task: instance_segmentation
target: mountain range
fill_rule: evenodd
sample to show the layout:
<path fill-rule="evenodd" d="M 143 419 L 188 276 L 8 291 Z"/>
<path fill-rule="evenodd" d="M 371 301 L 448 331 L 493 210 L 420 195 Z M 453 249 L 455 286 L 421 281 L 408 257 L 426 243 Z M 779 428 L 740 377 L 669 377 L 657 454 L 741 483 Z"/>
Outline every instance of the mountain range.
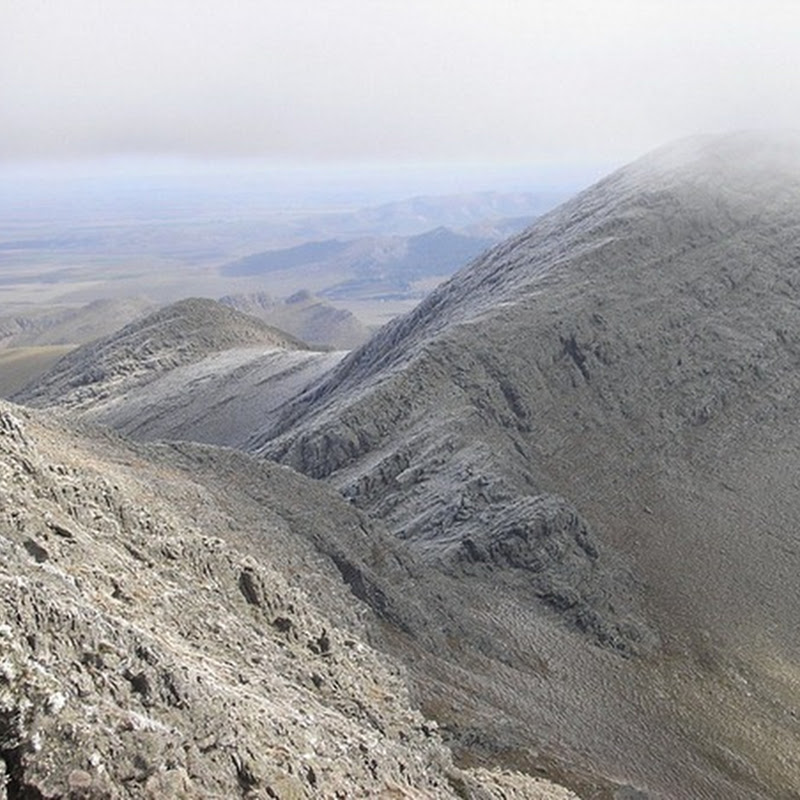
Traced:
<path fill-rule="evenodd" d="M 134 481 L 136 462 L 186 469 L 202 487 L 197 498 L 176 487 L 202 530 L 216 518 L 210 502 L 221 493 L 246 521 L 257 508 L 283 514 L 324 556 L 317 569 L 311 556 L 301 580 L 313 586 L 318 574 L 337 576 L 355 597 L 316 595 L 333 619 L 358 600 L 369 646 L 406 670 L 410 702 L 431 718 L 459 768 L 490 767 L 551 777 L 586 798 L 790 798 L 800 783 L 800 724 L 797 713 L 800 520 L 795 471 L 800 453 L 796 399 L 800 384 L 800 135 L 745 133 L 683 140 L 654 152 L 610 175 L 479 257 L 351 353 L 324 353 L 294 382 L 263 358 L 313 358 L 295 341 L 203 304 L 200 329 L 181 321 L 197 301 L 167 310 L 69 357 L 15 400 L 59 411 L 64 429 L 100 420 L 143 440 L 159 436 L 203 442 L 202 430 L 221 431 L 214 441 L 235 451 L 191 444 L 137 445 L 92 432 L 140 455 L 115 456 Z M 8 536 L 15 558 L 31 560 L 49 544 L 22 531 Z M 226 396 L 253 398 L 231 415 L 212 375 L 223 374 Z M 208 344 L 183 355 L 181 331 Z M 461 796 L 476 797 L 470 773 L 458 778 Z M 182 414 L 175 399 L 195 395 L 191 414 Z M 269 551 L 274 559 L 291 546 L 281 539 Z M 173 427 L 156 431 L 159 408 Z M 164 353 L 154 378 L 151 353 Z M 139 331 L 153 332 L 140 351 Z M 217 370 L 207 358 L 231 359 Z"/>
<path fill-rule="evenodd" d="M 351 240 L 336 239 L 307 242 L 293 247 L 252 254 L 224 266 L 221 271 L 223 275 L 234 277 L 264 276 L 301 271 L 308 280 L 321 287 L 317 291 L 328 298 L 356 300 L 413 296 L 422 296 L 430 280 L 441 281 L 488 248 L 496 240 L 479 235 L 466 235 L 441 226 L 425 233 L 407 237 L 393 236 L 359 238 Z M 518 228 L 524 227 L 525 223 L 520 222 Z"/>
<path fill-rule="evenodd" d="M 568 800 L 576 795 L 545 781 L 509 771 L 457 767 L 439 729 L 413 706 L 400 665 L 366 642 L 379 619 L 342 578 L 370 587 L 373 579 L 361 556 L 385 540 L 388 554 L 397 549 L 387 535 L 325 487 L 292 472 L 227 450 L 189 445 L 139 446 L 105 432 L 45 421 L 42 416 L 0 402 L 0 479 L 4 488 L 0 516 L 0 653 L 0 790 L 3 798 L 173 798 L 246 797 L 299 798 L 347 796 Z M 383 596 L 388 607 L 402 583 Z"/>

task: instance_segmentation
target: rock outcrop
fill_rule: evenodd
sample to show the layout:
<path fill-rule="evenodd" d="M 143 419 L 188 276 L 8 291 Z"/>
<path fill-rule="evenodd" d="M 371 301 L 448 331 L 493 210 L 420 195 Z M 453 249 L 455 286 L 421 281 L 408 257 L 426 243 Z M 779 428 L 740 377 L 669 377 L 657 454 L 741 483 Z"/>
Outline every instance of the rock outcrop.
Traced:
<path fill-rule="evenodd" d="M 251 449 L 330 483 L 371 515 L 384 521 L 428 563 L 490 572 L 501 585 L 545 563 L 559 589 L 551 593 L 541 571 L 532 573 L 538 599 L 579 625 L 606 607 L 611 628 L 589 624 L 584 631 L 600 644 L 628 634 L 630 646 L 657 631 L 661 664 L 672 658 L 712 691 L 676 715 L 728 742 L 721 761 L 735 789 L 711 780 L 714 795 L 783 796 L 800 778 L 743 731 L 740 700 L 721 688 L 736 673 L 765 701 L 748 713 L 770 716 L 768 740 L 785 742 L 798 736 L 765 710 L 785 692 L 783 664 L 800 660 L 792 621 L 800 612 L 793 576 L 800 569 L 799 510 L 790 476 L 800 452 L 795 398 L 799 390 L 800 137 L 790 134 L 699 137 L 660 150 L 602 180 L 459 272 L 406 316 L 395 320 L 287 407 L 280 425 L 253 436 Z M 565 497 L 573 523 L 557 527 L 563 539 L 546 532 L 541 511 Z M 670 796 L 695 796 L 702 788 L 677 787 L 663 774 L 649 785 Z M 509 520 L 510 509 L 532 511 L 532 519 Z M 627 626 L 633 608 L 640 624 Z M 682 703 L 673 697 L 667 717 Z M 587 611 L 578 598 L 594 598 Z"/>

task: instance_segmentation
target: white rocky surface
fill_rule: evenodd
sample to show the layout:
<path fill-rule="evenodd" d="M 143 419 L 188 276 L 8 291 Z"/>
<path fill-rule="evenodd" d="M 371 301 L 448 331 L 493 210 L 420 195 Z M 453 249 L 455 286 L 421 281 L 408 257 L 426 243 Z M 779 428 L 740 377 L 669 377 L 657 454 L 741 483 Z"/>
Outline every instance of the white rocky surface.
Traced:
<path fill-rule="evenodd" d="M 57 405 L 73 409 L 88 408 L 112 396 L 122 394 L 178 367 L 194 363 L 210 355 L 236 347 L 257 346 L 274 349 L 306 350 L 305 344 L 257 319 L 211 300 L 199 298 L 190 298 L 158 310 L 123 327 L 114 333 L 84 345 L 69 353 L 32 384 L 14 396 L 28 405 L 43 406 Z"/>
<path fill-rule="evenodd" d="M 663 755 L 633 755 L 633 740 L 607 763 L 618 775 L 645 765 L 644 783 L 658 796 L 789 797 L 800 783 L 797 762 L 788 754 L 800 745 L 791 699 L 800 655 L 795 623 L 800 611 L 795 576 L 800 569 L 800 511 L 793 476 L 800 453 L 797 395 L 800 390 L 800 136 L 745 134 L 699 137 L 664 148 L 605 178 L 456 275 L 406 316 L 391 323 L 291 405 L 278 430 L 266 429 L 253 448 L 337 487 L 362 509 L 383 520 L 423 558 L 457 575 L 488 570 L 499 582 L 523 565 L 541 581 L 541 564 L 554 565 L 555 592 L 540 584 L 540 597 L 582 626 L 599 614 L 620 637 L 642 632 L 610 611 L 625 609 L 624 595 L 636 596 L 661 644 L 644 660 L 684 671 L 696 688 L 668 692 L 659 706 L 671 742 L 694 740 L 692 757 L 663 764 Z M 587 530 L 586 547 L 570 535 L 547 541 L 552 527 L 537 508 L 564 500 L 554 519 L 576 514 L 573 531 Z M 589 624 L 586 631 L 602 641 L 606 627 Z M 732 689 L 743 674 L 750 696 Z M 632 680 L 625 702 L 641 696 Z M 553 738 L 564 737 L 564 725 L 552 729 Z M 705 775 L 696 783 L 690 762 Z M 757 716 L 763 733 L 751 733 Z"/>
<path fill-rule="evenodd" d="M 240 447 L 245 446 L 254 430 L 277 419 L 284 404 L 336 365 L 346 352 L 323 352 L 250 346 L 229 349 L 205 357 L 198 361 L 166 371 L 144 384 L 97 399 L 81 413 L 83 419 L 110 426 L 139 440 L 184 440 Z"/>

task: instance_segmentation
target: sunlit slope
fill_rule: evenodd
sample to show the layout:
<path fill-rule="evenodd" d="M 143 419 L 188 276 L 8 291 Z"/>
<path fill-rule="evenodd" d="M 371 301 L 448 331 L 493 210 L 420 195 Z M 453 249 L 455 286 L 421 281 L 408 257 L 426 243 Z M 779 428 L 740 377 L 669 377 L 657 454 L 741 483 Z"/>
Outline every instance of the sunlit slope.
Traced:
<path fill-rule="evenodd" d="M 433 798 L 529 798 L 569 800 L 571 792 L 527 776 L 459 770 L 437 731 L 413 706 L 399 666 L 366 643 L 375 616 L 342 580 L 349 573 L 370 577 L 362 552 L 383 537 L 331 491 L 279 466 L 260 464 L 230 451 L 195 446 L 143 448 L 103 433 L 78 433 L 17 407 L 0 402 L 0 552 L 0 661 L 2 665 L 0 775 L 3 797 L 218 797 L 421 796 Z"/>

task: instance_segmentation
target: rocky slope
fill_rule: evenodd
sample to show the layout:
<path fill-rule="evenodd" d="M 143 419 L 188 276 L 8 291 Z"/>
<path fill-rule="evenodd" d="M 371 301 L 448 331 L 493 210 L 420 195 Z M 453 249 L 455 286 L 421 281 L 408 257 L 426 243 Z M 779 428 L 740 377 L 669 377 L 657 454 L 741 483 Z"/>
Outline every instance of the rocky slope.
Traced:
<path fill-rule="evenodd" d="M 82 419 L 110 426 L 141 441 L 164 439 L 192 441 L 244 448 L 251 432 L 277 420 L 285 403 L 335 366 L 347 352 L 342 351 L 326 352 L 303 350 L 266 348 L 262 347 L 234 347 L 161 373 L 145 383 L 97 397 L 77 411 Z"/>
<path fill-rule="evenodd" d="M 459 576 L 480 569 L 505 575 L 509 566 L 539 573 L 550 562 L 556 588 L 538 585 L 539 596 L 581 624 L 598 609 L 616 558 L 625 560 L 661 639 L 659 662 L 670 662 L 709 693 L 691 691 L 693 710 L 678 710 L 687 696 L 658 703 L 665 718 L 683 719 L 684 735 L 697 738 L 694 758 L 711 762 L 731 781 L 724 791 L 719 773 L 704 788 L 688 788 L 686 764 L 659 767 L 659 757 L 629 755 L 628 770 L 643 768 L 651 791 L 672 796 L 790 797 L 800 778 L 788 755 L 800 742 L 791 699 L 799 653 L 794 622 L 800 611 L 794 576 L 800 568 L 800 512 L 792 477 L 800 449 L 797 406 L 800 354 L 800 136 L 740 134 L 692 139 L 663 149 L 613 174 L 539 220 L 521 235 L 497 247 L 430 295 L 413 313 L 390 324 L 292 405 L 280 426 L 252 439 L 251 448 L 332 484 L 414 546 L 423 559 Z M 636 640 L 640 632 L 616 625 L 611 641 Z M 571 531 L 556 547 L 547 543 L 552 530 Z M 753 735 L 753 713 L 764 727 Z M 712 756 L 702 738 L 720 749 Z M 584 573 L 582 560 L 597 567 Z"/>
<path fill-rule="evenodd" d="M 70 408 L 90 407 L 100 400 L 120 395 L 176 368 L 197 362 L 210 355 L 236 347 L 257 346 L 263 349 L 307 350 L 303 343 L 261 321 L 211 300 L 203 299 L 187 299 L 166 307 L 131 323 L 110 335 L 89 343 L 71 352 L 28 387 L 15 395 L 18 400 L 32 406 L 58 405 Z"/>
<path fill-rule="evenodd" d="M 623 479 L 649 475 L 696 456 L 698 467 L 710 468 L 708 448 L 735 447 L 756 421 L 775 432 L 792 417 L 787 402 L 796 389 L 796 266 L 800 250 L 800 172 L 797 139 L 777 141 L 741 136 L 722 141 L 692 141 L 653 155 L 608 178 L 542 219 L 524 234 L 499 247 L 430 296 L 416 311 L 388 326 L 288 409 L 281 432 L 268 431 L 251 445 L 315 477 L 329 477 L 359 504 L 390 520 L 401 536 L 432 544 L 463 539 L 456 531 L 496 494 L 555 492 L 597 506 L 621 491 Z M 444 491 L 455 468 L 475 476 L 454 500 Z"/>
<path fill-rule="evenodd" d="M 574 794 L 520 774 L 457 769 L 435 726 L 412 708 L 401 669 L 364 642 L 373 612 L 350 593 L 341 577 L 360 568 L 347 558 L 368 533 L 358 514 L 329 492 L 282 468 L 261 468 L 230 452 L 187 448 L 142 449 L 103 434 L 76 434 L 4 403 L 0 407 L 0 584 L 0 798 L 10 798 L 406 797 L 533 798 L 565 800 Z"/>
<path fill-rule="evenodd" d="M 251 432 L 275 420 L 283 404 L 339 362 L 346 353 L 313 351 L 297 340 L 257 318 L 211 300 L 188 300 L 163 308 L 144 319 L 68 354 L 40 378 L 13 396 L 32 406 L 66 409 L 84 420 L 109 425 L 140 440 L 173 439 L 243 447 Z"/>
<path fill-rule="evenodd" d="M 331 506 L 326 489 L 240 455 L 185 446 L 145 451 L 162 453 L 166 464 L 184 464 L 209 493 L 235 505 L 237 524 L 259 519 L 250 502 L 261 497 L 316 547 L 375 616 L 363 617 L 372 643 L 407 666 L 413 701 L 436 719 L 460 766 L 503 765 L 559 777 L 588 798 L 790 798 L 800 783 L 797 686 L 800 546 L 794 470 L 800 454 L 797 397 L 800 330 L 796 271 L 800 253 L 800 138 L 742 135 L 691 140 L 652 154 L 603 180 L 461 272 L 406 317 L 395 321 L 253 431 L 247 447 L 331 483 L 352 502 Z M 342 507 L 358 525 L 337 521 Z M 286 478 L 268 494 L 262 483 Z"/>
<path fill-rule="evenodd" d="M 264 293 L 229 295 L 220 299 L 221 303 L 258 318 L 279 329 L 287 332 L 312 346 L 326 347 L 341 350 L 348 350 L 365 343 L 370 333 L 351 312 L 337 308 L 304 290 L 282 300 L 277 300 Z"/>

